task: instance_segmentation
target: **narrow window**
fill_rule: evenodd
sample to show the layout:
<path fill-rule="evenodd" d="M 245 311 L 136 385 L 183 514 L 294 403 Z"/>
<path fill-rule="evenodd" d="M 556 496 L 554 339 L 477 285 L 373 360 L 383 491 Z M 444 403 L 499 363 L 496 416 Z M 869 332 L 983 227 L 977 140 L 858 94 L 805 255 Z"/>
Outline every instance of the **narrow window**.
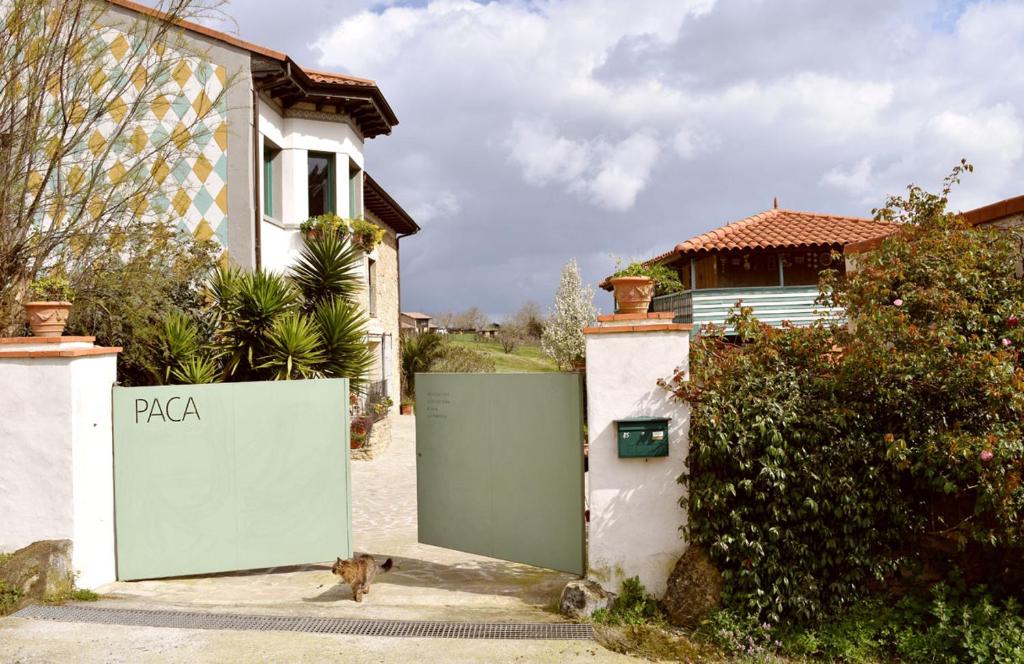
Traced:
<path fill-rule="evenodd" d="M 376 287 L 377 283 L 376 274 L 376 261 L 372 259 L 368 259 L 367 267 L 368 311 L 369 316 L 376 317 L 377 313 L 376 306 Z"/>
<path fill-rule="evenodd" d="M 279 157 L 281 151 L 265 140 L 263 154 L 263 215 L 277 219 L 278 215 L 275 206 L 275 197 L 274 192 L 277 185 Z"/>
<path fill-rule="evenodd" d="M 335 158 L 333 154 L 310 152 L 308 156 L 308 190 L 309 216 L 313 217 L 329 213 L 336 213 L 334 185 L 334 163 Z"/>
<path fill-rule="evenodd" d="M 349 184 L 349 218 L 355 218 L 362 217 L 362 201 L 361 170 L 355 163 L 350 161 Z"/>

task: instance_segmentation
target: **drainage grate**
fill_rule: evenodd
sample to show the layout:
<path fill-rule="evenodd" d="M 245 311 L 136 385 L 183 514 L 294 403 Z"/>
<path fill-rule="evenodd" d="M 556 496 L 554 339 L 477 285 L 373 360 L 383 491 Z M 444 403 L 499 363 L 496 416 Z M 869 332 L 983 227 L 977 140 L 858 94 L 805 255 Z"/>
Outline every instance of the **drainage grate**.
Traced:
<path fill-rule="evenodd" d="M 276 631 L 393 637 L 473 639 L 590 640 L 594 637 L 590 624 L 544 623 L 509 624 L 503 623 L 464 623 L 420 621 L 364 620 L 300 616 L 244 615 L 153 610 L 115 609 L 80 606 L 59 606 L 33 605 L 16 612 L 14 617 L 72 622 L 194 629 Z"/>

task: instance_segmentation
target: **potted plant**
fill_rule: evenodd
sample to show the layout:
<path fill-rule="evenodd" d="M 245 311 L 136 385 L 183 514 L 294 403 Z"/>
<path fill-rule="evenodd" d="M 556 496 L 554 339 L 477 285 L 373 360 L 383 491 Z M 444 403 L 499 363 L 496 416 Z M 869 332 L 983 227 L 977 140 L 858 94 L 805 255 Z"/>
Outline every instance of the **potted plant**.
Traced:
<path fill-rule="evenodd" d="M 654 292 L 654 280 L 643 273 L 643 266 L 638 263 L 634 263 L 629 266 L 616 272 L 609 280 L 614 290 L 614 296 L 618 313 L 626 314 L 633 313 L 646 313 L 649 309 Z"/>
<path fill-rule="evenodd" d="M 27 314 L 30 326 L 34 335 L 41 337 L 61 337 L 72 305 L 74 293 L 65 277 L 57 275 L 50 275 L 34 281 L 29 288 L 31 300 L 23 304 Z"/>
<path fill-rule="evenodd" d="M 348 222 L 353 242 L 367 253 L 371 252 L 383 239 L 385 233 L 384 229 L 371 222 L 358 218 Z"/>
<path fill-rule="evenodd" d="M 400 406 L 400 411 L 401 415 L 414 415 L 414 400 L 407 397 L 402 399 Z"/>
<path fill-rule="evenodd" d="M 310 240 L 314 239 L 327 232 L 347 234 L 349 229 L 344 219 L 333 213 L 328 213 L 309 218 L 301 223 L 299 229 L 305 239 Z"/>
<path fill-rule="evenodd" d="M 368 417 L 358 417 L 352 421 L 350 429 L 350 449 L 359 449 L 363 447 L 367 444 L 373 424 L 373 420 Z"/>
<path fill-rule="evenodd" d="M 667 266 L 659 264 L 650 265 L 634 261 L 626 267 L 617 270 L 609 280 L 614 290 L 618 313 L 646 313 L 654 296 L 679 292 L 683 290 L 683 286 L 676 272 Z"/>

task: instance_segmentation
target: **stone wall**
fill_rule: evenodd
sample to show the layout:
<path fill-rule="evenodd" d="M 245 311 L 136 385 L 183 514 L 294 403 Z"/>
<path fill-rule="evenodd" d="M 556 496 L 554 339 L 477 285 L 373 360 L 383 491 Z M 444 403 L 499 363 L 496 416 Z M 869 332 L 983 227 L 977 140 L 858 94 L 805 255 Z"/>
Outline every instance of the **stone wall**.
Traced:
<path fill-rule="evenodd" d="M 399 299 L 399 263 L 398 240 L 396 232 L 373 215 L 367 212 L 366 218 L 385 229 L 385 236 L 383 240 L 368 257 L 376 260 L 376 316 L 371 320 L 370 333 L 391 335 L 382 342 L 387 346 L 390 342 L 390 348 L 384 348 L 387 359 L 386 371 L 375 375 L 387 378 L 389 395 L 393 402 L 392 414 L 397 414 L 400 398 Z M 369 303 L 368 292 L 362 295 L 362 304 L 367 307 Z M 375 370 L 381 371 L 379 354 Z"/>

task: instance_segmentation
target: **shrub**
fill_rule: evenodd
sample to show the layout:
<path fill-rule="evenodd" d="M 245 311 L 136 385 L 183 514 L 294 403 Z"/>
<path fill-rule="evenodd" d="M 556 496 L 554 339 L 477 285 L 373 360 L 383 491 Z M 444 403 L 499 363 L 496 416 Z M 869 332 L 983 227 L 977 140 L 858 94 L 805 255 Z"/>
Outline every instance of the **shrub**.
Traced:
<path fill-rule="evenodd" d="M 162 338 L 165 362 L 164 379 L 173 382 L 280 380 L 326 377 L 347 377 L 353 389 L 360 389 L 373 360 L 365 341 L 366 316 L 354 300 L 359 287 L 358 276 L 353 276 L 362 257 L 333 234 L 307 242 L 289 276 L 261 271 L 243 272 L 235 268 L 222 268 L 215 273 L 208 286 L 210 304 L 192 316 L 178 314 L 166 317 Z"/>
<path fill-rule="evenodd" d="M 51 302 L 60 301 L 72 301 L 74 297 L 74 293 L 68 281 L 64 276 L 56 275 L 49 275 L 33 282 L 30 287 L 30 295 L 34 300 Z"/>
<path fill-rule="evenodd" d="M 561 369 L 568 369 L 574 362 L 583 361 L 585 354 L 585 339 L 582 330 L 596 320 L 596 310 L 593 304 L 593 290 L 589 287 L 583 288 L 578 266 L 572 259 L 564 268 L 551 312 L 544 324 L 541 341 L 544 352 L 554 359 Z"/>
<path fill-rule="evenodd" d="M 611 277 L 632 276 L 641 276 L 651 278 L 654 283 L 654 295 L 658 296 L 681 292 L 684 288 L 677 271 L 662 264 L 649 264 L 634 262 L 623 268 L 617 270 Z"/>
<path fill-rule="evenodd" d="M 863 663 L 893 660 L 912 664 L 1018 662 L 1024 658 L 1024 614 L 1016 600 L 999 600 L 982 590 L 969 593 L 941 583 L 926 594 L 905 596 L 901 598 L 871 598 L 857 603 L 840 613 L 807 626 L 772 625 L 729 611 L 719 611 L 703 623 L 700 630 L 701 636 L 729 653 L 763 659 L 776 655 L 799 660 Z"/>
<path fill-rule="evenodd" d="M 663 612 L 657 600 L 648 593 L 638 577 L 631 577 L 623 581 L 621 592 L 616 597 L 610 609 L 600 609 L 594 612 L 592 618 L 594 622 L 606 624 L 625 625 L 641 625 L 653 622 L 663 622 Z"/>
<path fill-rule="evenodd" d="M 446 342 L 438 356 L 430 366 L 429 371 L 441 373 L 491 373 L 495 371 L 495 361 L 485 354 L 470 348 Z"/>
<path fill-rule="evenodd" d="M 1012 233 L 968 228 L 945 208 L 949 191 L 961 171 L 956 170 L 939 196 L 911 187 L 906 198 L 893 198 L 876 216 L 903 221 L 903 228 L 844 277 L 833 272 L 823 281 L 823 300 L 846 309 L 851 326 L 822 322 L 807 328 L 769 328 L 758 323 L 744 307 L 732 321 L 742 344 L 730 344 L 718 333 L 706 330 L 692 345 L 690 382 L 678 373 L 666 385 L 692 404 L 687 481 L 690 538 L 705 546 L 722 571 L 725 606 L 758 622 L 807 621 L 860 599 L 874 583 L 922 565 L 961 566 L 972 583 L 988 580 L 1016 583 L 1024 538 L 1019 526 L 1024 497 L 1019 477 L 1024 462 L 1024 380 L 1018 349 L 1024 342 L 1018 318 L 1024 311 L 1024 281 L 1015 276 L 1020 252 Z"/>

